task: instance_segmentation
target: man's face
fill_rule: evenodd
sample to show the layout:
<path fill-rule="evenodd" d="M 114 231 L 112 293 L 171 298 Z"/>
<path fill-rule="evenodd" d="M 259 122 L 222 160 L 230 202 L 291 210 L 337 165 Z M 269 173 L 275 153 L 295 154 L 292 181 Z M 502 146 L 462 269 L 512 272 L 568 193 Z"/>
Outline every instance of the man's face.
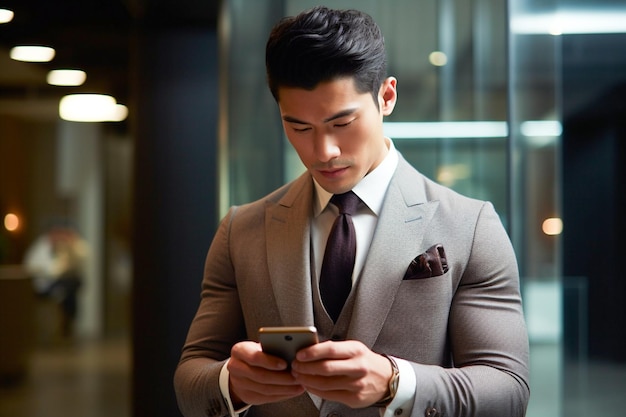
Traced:
<path fill-rule="evenodd" d="M 298 154 L 302 162 L 321 186 L 330 193 L 336 194 L 351 190 L 363 177 L 376 168 L 386 155 L 388 150 L 383 134 L 383 117 L 392 113 L 396 98 L 396 79 L 391 77 L 384 81 L 377 98 L 379 106 L 377 107 L 370 93 L 360 93 L 356 91 L 352 78 L 343 78 L 328 82 L 321 83 L 313 90 L 285 87 L 279 88 L 279 108 L 287 138 Z"/>

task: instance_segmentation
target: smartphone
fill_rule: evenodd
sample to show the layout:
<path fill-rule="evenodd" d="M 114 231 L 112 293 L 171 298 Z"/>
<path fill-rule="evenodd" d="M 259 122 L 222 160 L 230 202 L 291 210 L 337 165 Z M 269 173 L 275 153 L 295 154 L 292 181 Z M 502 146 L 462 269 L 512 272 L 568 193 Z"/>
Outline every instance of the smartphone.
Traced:
<path fill-rule="evenodd" d="M 300 327 L 260 327 L 259 332 L 260 342 L 262 346 L 262 350 L 267 353 L 281 358 L 290 363 L 295 359 L 296 353 L 301 349 L 312 345 L 318 343 L 317 329 L 313 326 L 304 326 Z"/>

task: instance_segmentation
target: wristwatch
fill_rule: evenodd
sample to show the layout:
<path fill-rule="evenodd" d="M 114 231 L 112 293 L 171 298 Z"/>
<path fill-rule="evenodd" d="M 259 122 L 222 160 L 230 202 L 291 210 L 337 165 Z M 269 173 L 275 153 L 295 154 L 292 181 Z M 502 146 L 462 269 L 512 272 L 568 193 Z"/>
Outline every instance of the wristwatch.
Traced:
<path fill-rule="evenodd" d="M 373 404 L 374 407 L 387 407 L 392 401 L 394 399 L 398 389 L 400 373 L 398 367 L 396 363 L 392 358 L 385 354 L 381 354 L 388 359 L 391 364 L 392 368 L 392 375 L 388 383 L 388 392 L 389 394 L 379 401 Z"/>

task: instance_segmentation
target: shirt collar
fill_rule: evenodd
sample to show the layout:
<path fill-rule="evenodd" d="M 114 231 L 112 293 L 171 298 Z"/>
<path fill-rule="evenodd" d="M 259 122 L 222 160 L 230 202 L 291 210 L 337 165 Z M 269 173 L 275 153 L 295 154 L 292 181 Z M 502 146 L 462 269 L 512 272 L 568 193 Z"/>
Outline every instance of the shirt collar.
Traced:
<path fill-rule="evenodd" d="M 389 151 L 382 162 L 372 171 L 363 178 L 352 190 L 368 207 L 374 214 L 378 216 L 382 208 L 385 193 L 398 164 L 398 153 L 391 139 L 385 138 Z M 315 199 L 314 216 L 318 216 L 327 206 L 332 196 L 333 195 L 325 190 L 314 180 L 315 189 L 317 198 Z"/>

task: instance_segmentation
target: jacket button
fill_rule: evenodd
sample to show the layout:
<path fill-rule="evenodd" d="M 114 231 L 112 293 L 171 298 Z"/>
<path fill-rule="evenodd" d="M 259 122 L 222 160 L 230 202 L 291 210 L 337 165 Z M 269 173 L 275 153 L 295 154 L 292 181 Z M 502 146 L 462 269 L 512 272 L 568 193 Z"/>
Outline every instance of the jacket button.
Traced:
<path fill-rule="evenodd" d="M 433 407 L 431 407 L 427 409 L 425 415 L 427 417 L 436 417 L 440 416 L 440 415 L 437 409 Z"/>

